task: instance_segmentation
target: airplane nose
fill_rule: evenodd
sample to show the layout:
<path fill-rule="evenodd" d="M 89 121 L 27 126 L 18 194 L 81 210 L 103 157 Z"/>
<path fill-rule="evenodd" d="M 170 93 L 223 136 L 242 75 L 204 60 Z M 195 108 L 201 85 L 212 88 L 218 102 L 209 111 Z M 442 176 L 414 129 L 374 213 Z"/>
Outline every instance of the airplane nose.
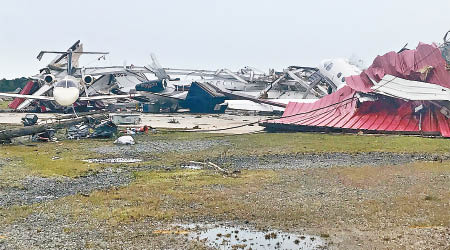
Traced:
<path fill-rule="evenodd" d="M 61 87 L 56 86 L 58 87 L 54 87 L 53 94 L 54 97 L 56 102 L 60 105 L 65 106 L 69 106 L 73 104 L 79 97 L 79 89 L 75 87 L 65 87 L 59 86 Z"/>
<path fill-rule="evenodd" d="M 55 84 L 55 87 L 66 88 L 78 88 L 77 82 L 76 84 L 73 80 L 68 79 L 64 79 L 59 81 Z"/>

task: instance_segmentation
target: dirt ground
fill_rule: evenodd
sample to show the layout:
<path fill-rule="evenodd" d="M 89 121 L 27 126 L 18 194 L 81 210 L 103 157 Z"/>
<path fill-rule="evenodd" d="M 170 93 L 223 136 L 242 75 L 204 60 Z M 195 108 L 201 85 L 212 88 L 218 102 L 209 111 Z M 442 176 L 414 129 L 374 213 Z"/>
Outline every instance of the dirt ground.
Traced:
<path fill-rule="evenodd" d="M 115 146 L 111 140 L 95 140 L 61 141 L 53 143 L 26 143 L 0 146 L 0 249 L 96 248 L 121 249 L 210 249 L 203 239 L 190 239 L 184 231 L 178 229 L 178 224 L 231 224 L 237 227 L 247 227 L 266 232 L 274 230 L 300 235 L 311 235 L 325 242 L 320 249 L 450 249 L 450 144 L 448 140 L 435 138 L 298 133 L 289 134 L 263 133 L 247 135 L 234 135 L 199 133 L 159 133 L 135 136 L 137 144 L 132 146 Z M 139 163 L 90 163 L 82 160 L 97 158 L 109 159 L 118 157 L 141 159 Z M 250 249 L 246 244 L 233 247 Z M 214 164 L 225 170 L 218 170 Z"/>
<path fill-rule="evenodd" d="M 135 113 L 140 115 L 141 122 L 137 124 L 132 124 L 121 126 L 124 127 L 141 127 L 145 125 L 156 128 L 175 129 L 186 129 L 190 130 L 194 129 L 198 131 L 206 131 L 214 133 L 241 134 L 262 131 L 264 127 L 257 125 L 258 121 L 264 120 L 271 117 L 269 116 L 261 116 L 257 115 L 253 112 L 245 112 L 247 113 L 231 114 L 199 114 L 181 113 L 157 114 Z M 21 118 L 25 116 L 26 113 L 20 113 L 0 112 L 0 127 L 7 125 L 22 125 Z M 51 122 L 63 115 L 48 113 L 35 113 L 39 118 L 38 123 L 42 123 Z M 249 123 L 255 123 L 250 126 L 241 126 Z"/>

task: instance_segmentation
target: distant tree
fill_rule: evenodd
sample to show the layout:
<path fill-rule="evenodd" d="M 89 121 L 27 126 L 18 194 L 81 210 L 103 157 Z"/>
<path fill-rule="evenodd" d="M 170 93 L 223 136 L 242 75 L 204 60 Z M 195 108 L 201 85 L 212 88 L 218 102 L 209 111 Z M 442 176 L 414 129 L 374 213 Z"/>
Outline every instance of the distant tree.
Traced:
<path fill-rule="evenodd" d="M 17 89 L 18 88 L 23 88 L 29 80 L 28 78 L 22 77 L 21 78 L 11 79 L 13 80 L 8 80 L 4 78 L 0 80 L 0 92 L 11 92 Z"/>

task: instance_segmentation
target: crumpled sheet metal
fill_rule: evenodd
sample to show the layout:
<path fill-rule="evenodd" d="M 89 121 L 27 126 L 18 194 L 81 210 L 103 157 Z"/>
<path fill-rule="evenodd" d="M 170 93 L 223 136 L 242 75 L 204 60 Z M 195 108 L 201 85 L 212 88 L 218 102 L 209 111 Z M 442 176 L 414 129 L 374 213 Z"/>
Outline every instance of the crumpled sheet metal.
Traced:
<path fill-rule="evenodd" d="M 450 137 L 450 120 L 440 112 L 440 108 L 427 101 L 410 101 L 384 96 L 375 101 L 359 102 L 356 96 L 357 92 L 369 93 L 374 92 L 372 82 L 369 78 L 378 82 L 387 74 L 410 80 L 421 81 L 425 78 L 427 82 L 445 87 L 450 87 L 450 72 L 446 70 L 446 62 L 442 56 L 441 50 L 434 44 L 431 45 L 420 43 L 415 50 L 406 50 L 400 53 L 390 52 L 382 56 L 378 56 L 370 67 L 359 75 L 346 78 L 347 85 L 336 92 L 322 98 L 313 103 L 298 103 L 292 102 L 288 104 L 281 119 L 262 122 L 263 126 L 274 128 L 278 125 L 293 127 L 297 130 L 324 130 L 330 128 L 359 131 L 383 132 L 394 132 L 414 134 L 426 134 L 441 135 L 445 137 Z M 424 109 L 418 113 L 415 109 L 422 104 Z"/>
<path fill-rule="evenodd" d="M 447 69 L 447 64 L 440 49 L 437 45 L 420 43 L 415 50 L 406 50 L 400 53 L 390 52 L 382 56 L 376 57 L 373 63 L 369 68 L 365 70 L 359 75 L 348 77 L 346 79 L 346 84 L 357 91 L 368 93 L 374 91 L 370 88 L 373 86 L 371 79 L 372 79 L 378 82 L 387 74 L 396 76 L 405 79 L 417 81 L 423 81 L 439 85 L 445 87 L 450 88 L 450 73 Z"/>

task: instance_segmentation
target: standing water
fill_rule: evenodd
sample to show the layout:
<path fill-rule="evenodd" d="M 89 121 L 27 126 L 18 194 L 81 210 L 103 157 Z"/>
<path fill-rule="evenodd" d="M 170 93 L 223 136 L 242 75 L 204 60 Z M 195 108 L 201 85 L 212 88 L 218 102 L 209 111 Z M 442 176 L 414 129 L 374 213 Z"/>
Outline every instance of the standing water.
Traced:
<path fill-rule="evenodd" d="M 299 235 L 275 230 L 263 231 L 259 231 L 245 227 L 221 225 L 208 225 L 191 224 L 187 225 L 179 225 L 184 228 L 185 228 L 189 231 L 188 236 L 191 240 L 203 241 L 208 246 L 220 249 L 274 249 L 327 249 L 327 244 L 325 240 L 317 236 L 305 235 Z"/>

